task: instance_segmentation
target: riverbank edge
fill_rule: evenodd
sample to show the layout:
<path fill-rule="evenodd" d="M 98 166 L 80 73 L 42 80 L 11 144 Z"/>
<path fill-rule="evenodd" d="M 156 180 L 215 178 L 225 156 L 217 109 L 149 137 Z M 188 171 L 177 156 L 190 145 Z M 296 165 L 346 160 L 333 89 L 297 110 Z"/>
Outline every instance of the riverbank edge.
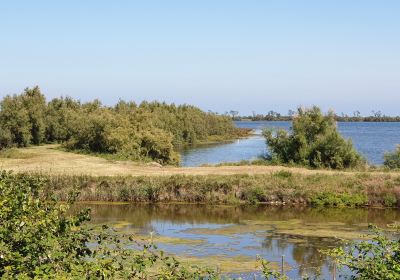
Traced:
<path fill-rule="evenodd" d="M 400 207 L 400 175 L 386 174 L 377 174 L 364 172 L 349 174 L 303 174 L 286 171 L 278 171 L 267 174 L 201 175 L 141 176 L 97 176 L 75 175 L 49 175 L 31 174 L 31 175 L 45 178 L 45 191 L 53 193 L 61 199 L 66 200 L 72 191 L 79 191 L 78 201 L 119 202 L 142 203 L 184 203 L 236 205 L 241 204 L 292 205 L 334 207 Z"/>

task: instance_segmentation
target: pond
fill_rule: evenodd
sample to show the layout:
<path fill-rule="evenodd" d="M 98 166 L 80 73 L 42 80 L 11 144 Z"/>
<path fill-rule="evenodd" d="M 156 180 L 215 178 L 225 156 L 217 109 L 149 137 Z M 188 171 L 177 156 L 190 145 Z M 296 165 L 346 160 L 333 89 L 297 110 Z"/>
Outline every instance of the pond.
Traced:
<path fill-rule="evenodd" d="M 284 268 L 287 275 L 292 279 L 299 279 L 305 275 L 311 276 L 321 272 L 322 279 L 331 279 L 332 271 L 332 262 L 318 250 L 340 246 L 344 240 L 350 240 L 360 239 L 367 231 L 367 225 L 371 223 L 384 227 L 388 224 L 400 221 L 400 211 L 392 209 L 327 209 L 254 206 L 218 206 L 183 204 L 157 204 L 153 205 L 129 204 L 79 204 L 79 208 L 88 206 L 92 209 L 93 223 L 98 224 L 108 224 L 125 233 L 134 233 L 144 238 L 154 236 L 154 241 L 161 249 L 170 254 L 176 255 L 180 260 L 220 269 L 222 273 L 244 279 L 253 279 L 256 274 L 256 256 L 258 255 L 273 263 L 274 267 L 279 268 L 282 256 L 284 256 Z"/>
<path fill-rule="evenodd" d="M 267 146 L 266 148 L 265 140 L 261 134 L 262 129 L 267 128 L 282 128 L 287 130 L 291 127 L 291 122 L 248 121 L 243 121 L 239 122 L 235 122 L 236 126 L 244 128 L 250 128 L 254 130 L 255 134 L 249 138 L 236 140 L 229 143 L 197 146 L 184 150 L 181 154 L 181 166 L 199 166 L 205 164 L 216 164 L 224 162 L 237 162 L 243 160 L 253 160 L 265 155 Z M 383 164 L 383 156 L 385 152 L 393 151 L 398 143 L 400 144 L 400 122 L 339 122 L 337 127 L 345 138 L 351 139 L 356 149 L 367 159 L 370 164 L 379 165 Z"/>

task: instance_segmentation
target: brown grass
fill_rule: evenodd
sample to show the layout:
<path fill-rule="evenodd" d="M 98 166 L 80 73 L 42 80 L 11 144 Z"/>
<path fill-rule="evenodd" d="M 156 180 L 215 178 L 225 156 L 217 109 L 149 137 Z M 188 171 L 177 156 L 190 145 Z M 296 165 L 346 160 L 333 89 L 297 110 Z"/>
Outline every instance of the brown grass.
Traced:
<path fill-rule="evenodd" d="M 317 174 L 349 174 L 354 175 L 355 172 L 347 171 L 313 170 L 304 168 L 275 166 L 254 166 L 250 165 L 236 166 L 218 166 L 196 167 L 158 167 L 130 161 L 115 161 L 89 155 L 85 155 L 62 151 L 58 149 L 58 145 L 43 145 L 15 150 L 6 156 L 0 155 L 0 169 L 5 170 L 11 170 L 18 172 L 39 173 L 53 175 L 79 175 L 102 176 L 160 176 L 183 175 L 224 175 L 247 174 L 251 175 L 264 174 L 271 174 L 280 171 L 289 171 L 293 173 L 308 175 Z M 400 175 L 400 172 L 380 172 L 374 171 L 374 174 Z"/>

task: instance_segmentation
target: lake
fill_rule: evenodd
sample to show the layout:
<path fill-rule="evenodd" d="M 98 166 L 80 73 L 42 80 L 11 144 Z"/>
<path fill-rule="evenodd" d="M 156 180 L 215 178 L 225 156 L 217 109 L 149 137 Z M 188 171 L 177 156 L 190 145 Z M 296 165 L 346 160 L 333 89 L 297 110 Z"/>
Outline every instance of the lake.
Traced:
<path fill-rule="evenodd" d="M 188 261 L 220 269 L 224 274 L 245 279 L 254 279 L 256 255 L 260 256 L 271 262 L 276 266 L 284 255 L 285 270 L 290 279 L 298 279 L 302 276 L 307 275 L 311 276 L 320 272 L 323 279 L 331 279 L 332 271 L 332 262 L 318 250 L 336 247 L 343 244 L 341 239 L 358 239 L 367 232 L 367 224 L 373 223 L 382 227 L 400 220 L 400 212 L 393 209 L 327 209 L 254 206 L 218 206 L 183 204 L 160 204 L 152 205 L 130 204 L 79 204 L 79 208 L 89 206 L 92 210 L 92 222 L 96 224 L 108 224 L 125 233 L 132 233 L 143 238 L 154 236 L 154 241 L 160 249 L 177 256 L 181 261 Z"/>
<path fill-rule="evenodd" d="M 216 164 L 224 162 L 237 162 L 243 160 L 253 160 L 265 155 L 267 147 L 264 139 L 261 134 L 262 129 L 267 128 L 282 128 L 287 130 L 291 127 L 291 122 L 248 121 L 234 122 L 238 127 L 254 129 L 255 135 L 245 139 L 241 139 L 228 143 L 198 146 L 184 150 L 181 154 L 181 166 L 199 166 L 203 164 Z M 339 122 L 337 127 L 345 138 L 351 139 L 356 149 L 367 159 L 370 164 L 377 165 L 383 164 L 383 156 L 385 152 L 393 151 L 400 142 L 400 122 Z"/>

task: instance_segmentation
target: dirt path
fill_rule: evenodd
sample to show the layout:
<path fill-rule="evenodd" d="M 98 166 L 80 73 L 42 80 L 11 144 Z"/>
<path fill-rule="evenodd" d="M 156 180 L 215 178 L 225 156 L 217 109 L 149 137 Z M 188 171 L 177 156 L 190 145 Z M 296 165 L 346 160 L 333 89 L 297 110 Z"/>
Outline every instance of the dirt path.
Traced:
<path fill-rule="evenodd" d="M 315 174 L 319 173 L 328 174 L 354 174 L 351 172 L 343 172 L 323 170 L 310 170 L 303 168 L 291 168 L 279 166 L 247 166 L 193 167 L 163 167 L 149 166 L 127 161 L 111 161 L 103 158 L 66 152 L 58 150 L 56 145 L 46 145 L 44 146 L 32 147 L 15 150 L 9 155 L 9 158 L 0 157 L 0 169 L 5 170 L 12 170 L 18 172 L 37 172 L 56 175 L 81 175 L 104 176 L 131 175 L 129 176 L 156 175 L 175 175 L 179 174 L 186 175 L 202 175 L 217 174 L 221 175 L 244 174 L 263 174 L 286 170 L 296 173 L 309 174 Z"/>

